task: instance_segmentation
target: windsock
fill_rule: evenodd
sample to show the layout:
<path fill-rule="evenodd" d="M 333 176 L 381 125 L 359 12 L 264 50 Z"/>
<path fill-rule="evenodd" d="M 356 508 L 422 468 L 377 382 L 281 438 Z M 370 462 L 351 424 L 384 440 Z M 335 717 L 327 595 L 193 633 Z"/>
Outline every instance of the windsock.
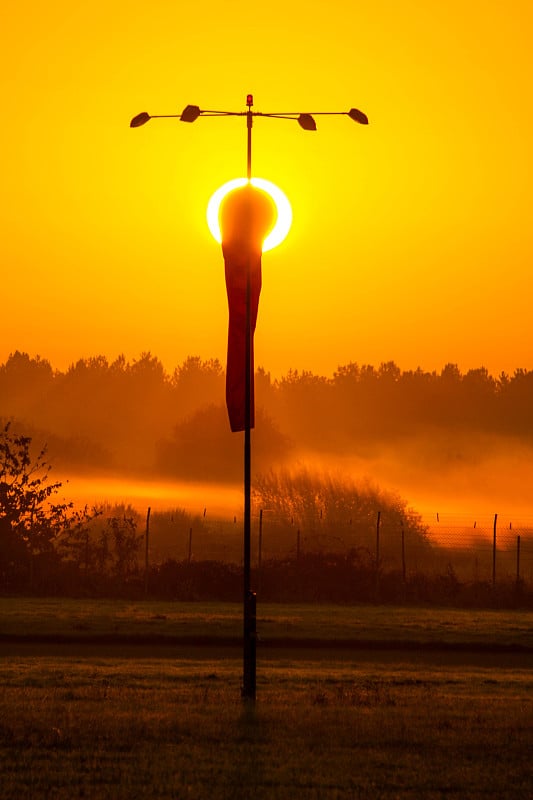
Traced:
<path fill-rule="evenodd" d="M 247 319 L 246 313 L 247 293 L 249 286 L 250 360 L 250 427 L 254 427 L 255 419 L 254 386 L 254 349 L 253 344 L 262 281 L 261 266 L 262 244 L 273 223 L 274 211 L 271 201 L 265 193 L 248 184 L 229 193 L 221 205 L 220 220 L 222 235 L 222 248 L 225 264 L 225 275 L 229 313 L 226 381 L 226 401 L 231 430 L 235 432 L 244 430 L 246 426 L 246 401 Z"/>

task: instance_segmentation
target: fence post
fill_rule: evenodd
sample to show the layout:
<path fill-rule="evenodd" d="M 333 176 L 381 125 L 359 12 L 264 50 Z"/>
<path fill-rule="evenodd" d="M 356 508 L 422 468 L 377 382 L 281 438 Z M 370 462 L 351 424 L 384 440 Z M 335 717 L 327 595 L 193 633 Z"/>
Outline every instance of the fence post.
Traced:
<path fill-rule="evenodd" d="M 377 601 L 379 594 L 380 566 L 380 531 L 381 515 L 381 511 L 378 511 L 377 515 L 376 530 L 376 547 L 375 570 L 375 597 Z"/>
<path fill-rule="evenodd" d="M 85 577 L 87 578 L 89 570 L 89 531 L 87 530 L 85 534 Z"/>
<path fill-rule="evenodd" d="M 296 556 L 298 562 L 300 559 L 300 538 L 301 540 L 300 534 L 300 530 L 298 527 L 297 532 L 297 539 Z"/>
<path fill-rule="evenodd" d="M 192 526 L 189 530 L 188 551 L 188 564 L 190 565 L 192 558 Z"/>
<path fill-rule="evenodd" d="M 517 544 L 516 567 L 516 587 L 517 593 L 520 589 L 520 559 L 521 539 L 520 535 L 517 535 Z"/>
<path fill-rule="evenodd" d="M 402 576 L 404 587 L 406 583 L 406 570 L 405 547 L 405 535 L 404 526 L 402 520 L 401 527 L 401 546 L 402 568 Z"/>
<path fill-rule="evenodd" d="M 148 592 L 148 587 L 149 565 L 149 527 L 150 523 L 151 507 L 148 507 L 146 520 L 145 539 L 145 580 L 144 593 L 146 598 Z"/>
<path fill-rule="evenodd" d="M 262 557 L 262 546 L 263 524 L 263 509 L 260 509 L 259 516 L 259 525 L 258 548 L 258 572 L 257 581 L 258 591 L 260 591 L 261 581 Z"/>
<path fill-rule="evenodd" d="M 377 515 L 376 532 L 376 568 L 380 567 L 379 566 L 380 556 L 380 531 L 381 511 L 378 511 Z"/>
<path fill-rule="evenodd" d="M 258 552 L 258 568 L 260 572 L 262 563 L 262 549 L 263 527 L 263 509 L 260 509 L 259 518 L 259 529 Z"/>
<path fill-rule="evenodd" d="M 497 522 L 498 514 L 496 513 L 494 517 L 493 532 L 493 544 L 492 567 L 492 584 L 494 590 L 496 581 L 496 552 L 497 530 Z"/>

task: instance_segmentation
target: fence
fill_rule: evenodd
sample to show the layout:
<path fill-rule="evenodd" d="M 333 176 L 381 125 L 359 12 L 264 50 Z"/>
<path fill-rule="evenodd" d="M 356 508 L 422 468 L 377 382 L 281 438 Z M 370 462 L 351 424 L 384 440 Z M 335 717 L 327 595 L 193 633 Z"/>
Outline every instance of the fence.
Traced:
<path fill-rule="evenodd" d="M 357 602 L 362 601 L 449 603 L 467 607 L 480 606 L 533 608 L 533 517 L 510 520 L 496 514 L 471 520 L 465 514 L 409 514 L 393 508 L 359 510 L 349 518 L 343 504 L 326 512 L 309 505 L 296 508 L 294 516 L 259 507 L 252 516 L 252 557 L 253 582 L 263 598 L 275 601 Z M 96 518 L 82 536 L 70 541 L 66 550 L 46 551 L 0 570 L 0 592 L 82 593 L 118 593 L 182 599 L 238 599 L 242 592 L 243 526 L 239 517 L 211 517 L 206 509 L 195 517 L 183 510 L 140 514 L 131 508 L 115 508 Z"/>
<path fill-rule="evenodd" d="M 474 519 L 465 514 L 442 513 L 424 514 L 421 525 L 414 525 L 397 516 L 378 511 L 359 519 L 327 519 L 321 515 L 312 516 L 304 523 L 282 517 L 266 509 L 258 509 L 252 518 L 252 562 L 259 572 L 267 561 L 288 559 L 297 561 L 307 554 L 328 553 L 347 554 L 356 550 L 369 567 L 374 569 L 378 588 L 381 574 L 398 572 L 404 581 L 417 574 L 454 576 L 458 581 L 488 584 L 495 588 L 498 584 L 514 582 L 518 586 L 533 586 L 533 517 L 523 517 L 512 520 L 494 514 Z M 170 559 L 187 562 L 209 560 L 242 564 L 242 520 L 236 518 L 211 518 L 205 511 L 196 518 L 174 520 L 171 514 L 156 514 L 152 516 L 148 559 L 152 565 Z"/>
<path fill-rule="evenodd" d="M 533 583 L 533 518 L 524 517 L 513 520 L 497 514 L 468 520 L 464 515 L 436 514 L 429 525 L 429 537 L 435 544 L 435 556 L 448 559 L 462 579 L 474 581 L 487 581 L 494 585 L 498 582 L 512 580 L 529 584 Z"/>

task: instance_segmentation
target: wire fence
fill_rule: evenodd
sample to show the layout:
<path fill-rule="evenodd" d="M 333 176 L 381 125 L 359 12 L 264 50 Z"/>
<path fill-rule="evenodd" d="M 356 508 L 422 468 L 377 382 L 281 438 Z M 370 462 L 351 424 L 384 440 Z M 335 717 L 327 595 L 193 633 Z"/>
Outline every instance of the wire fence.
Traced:
<path fill-rule="evenodd" d="M 418 514 L 391 507 L 380 510 L 370 506 L 347 513 L 344 502 L 322 511 L 311 502 L 294 506 L 294 513 L 257 507 L 252 515 L 251 560 L 253 585 L 263 599 L 278 602 L 369 602 L 451 604 L 467 607 L 533 607 L 533 517 L 509 519 L 497 514 L 469 518 L 468 514 Z M 0 568 L 0 592 L 62 593 L 77 592 L 106 596 L 111 594 L 182 599 L 237 599 L 242 595 L 243 518 L 212 516 L 206 510 L 194 516 L 183 509 L 142 513 L 122 506 L 111 508 L 73 539 L 67 539 L 56 552 L 33 553 L 15 568 Z"/>
<path fill-rule="evenodd" d="M 497 514 L 468 519 L 465 515 L 443 514 L 435 514 L 434 519 L 429 525 L 429 537 L 435 544 L 435 555 L 453 565 L 456 572 L 463 580 L 477 581 L 486 581 L 495 584 L 499 581 L 513 581 L 533 584 L 533 518 L 526 517 L 511 519 Z"/>
<path fill-rule="evenodd" d="M 510 519 L 494 514 L 474 518 L 467 514 L 439 513 L 422 515 L 423 526 L 412 526 L 396 516 L 380 512 L 358 519 L 327 519 L 316 515 L 304 522 L 282 516 L 266 509 L 258 509 L 252 518 L 252 564 L 259 570 L 270 560 L 300 560 L 307 554 L 329 553 L 346 554 L 356 551 L 376 573 L 397 572 L 406 580 L 414 574 L 425 573 L 429 575 L 452 574 L 460 581 L 493 584 L 513 582 L 533 586 L 533 517 Z M 174 519 L 170 514 L 154 514 L 150 526 L 147 556 L 152 565 L 170 559 L 187 562 L 210 560 L 242 565 L 242 520 L 235 516 L 211 518 L 205 511 L 203 515 L 190 519 Z"/>

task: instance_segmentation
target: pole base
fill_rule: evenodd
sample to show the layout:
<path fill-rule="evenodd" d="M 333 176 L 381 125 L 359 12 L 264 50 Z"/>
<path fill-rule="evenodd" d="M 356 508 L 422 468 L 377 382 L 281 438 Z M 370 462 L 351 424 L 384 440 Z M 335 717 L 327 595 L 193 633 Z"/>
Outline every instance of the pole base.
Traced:
<path fill-rule="evenodd" d="M 243 700 L 255 702 L 256 696 L 256 642 L 257 638 L 256 631 L 256 593 L 250 590 L 244 600 L 244 630 L 243 653 L 243 684 L 241 694 Z"/>

